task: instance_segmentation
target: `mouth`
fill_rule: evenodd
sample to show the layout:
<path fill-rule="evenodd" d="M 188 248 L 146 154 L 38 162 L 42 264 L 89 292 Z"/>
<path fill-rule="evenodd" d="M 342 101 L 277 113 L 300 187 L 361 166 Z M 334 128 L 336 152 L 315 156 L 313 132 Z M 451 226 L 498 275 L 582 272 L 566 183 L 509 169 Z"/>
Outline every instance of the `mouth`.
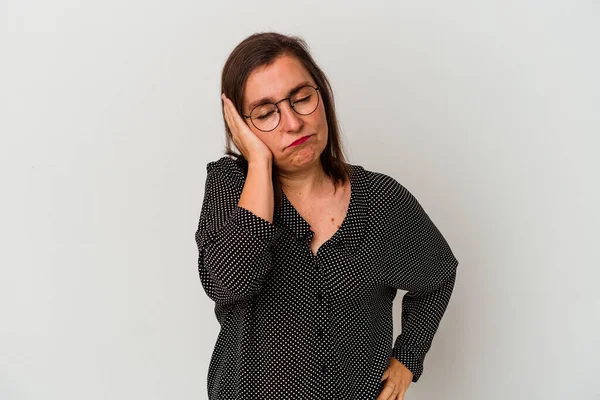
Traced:
<path fill-rule="evenodd" d="M 288 147 L 290 147 L 298 145 L 303 143 L 311 137 L 313 135 L 307 135 L 291 143 Z"/>

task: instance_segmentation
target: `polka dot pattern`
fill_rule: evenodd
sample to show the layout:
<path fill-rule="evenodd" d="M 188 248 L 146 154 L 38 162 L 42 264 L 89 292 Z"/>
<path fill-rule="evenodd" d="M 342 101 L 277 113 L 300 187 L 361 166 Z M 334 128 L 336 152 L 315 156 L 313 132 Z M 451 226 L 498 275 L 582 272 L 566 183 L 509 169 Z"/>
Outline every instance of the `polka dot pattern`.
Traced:
<path fill-rule="evenodd" d="M 208 395 L 210 400 L 351 399 L 376 399 L 385 383 L 380 380 L 392 356 L 414 373 L 413 382 L 417 382 L 423 371 L 424 360 L 452 294 L 458 263 L 445 239 L 412 194 L 392 177 L 351 164 L 351 199 L 346 216 L 337 232 L 313 254 L 309 246 L 314 233 L 283 193 L 281 208 L 276 211 L 272 223 L 237 205 L 245 182 L 243 170 L 233 158 L 224 157 L 208 163 L 204 197 L 195 239 L 199 250 L 198 267 L 202 287 L 215 304 L 214 312 L 220 328 L 208 369 Z M 407 291 L 402 300 L 402 332 L 394 341 L 393 332 L 392 305 L 398 289 Z"/>

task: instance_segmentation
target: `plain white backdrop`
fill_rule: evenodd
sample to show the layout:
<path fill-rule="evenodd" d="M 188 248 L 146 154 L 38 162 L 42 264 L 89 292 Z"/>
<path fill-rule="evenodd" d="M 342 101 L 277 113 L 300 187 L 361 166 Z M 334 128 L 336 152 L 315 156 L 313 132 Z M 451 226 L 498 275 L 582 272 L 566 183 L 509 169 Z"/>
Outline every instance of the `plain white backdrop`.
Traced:
<path fill-rule="evenodd" d="M 302 36 L 331 80 L 350 162 L 393 176 L 415 195 L 451 246 L 460 263 L 454 294 L 426 359 L 424 376 L 407 390 L 406 400 L 600 399 L 599 191 L 600 79 L 600 4 L 595 1 L 328 1 L 115 1 L 53 1 L 1 0 L 0 5 L 0 204 L 0 398 L 4 400 L 43 399 L 207 399 L 206 374 L 219 326 L 198 277 L 195 234 L 203 195 L 207 163 L 222 156 L 224 137 L 220 95 L 220 70 L 233 47 L 251 33 L 271 30 Z M 395 303 L 395 334 L 400 334 L 400 292 Z"/>

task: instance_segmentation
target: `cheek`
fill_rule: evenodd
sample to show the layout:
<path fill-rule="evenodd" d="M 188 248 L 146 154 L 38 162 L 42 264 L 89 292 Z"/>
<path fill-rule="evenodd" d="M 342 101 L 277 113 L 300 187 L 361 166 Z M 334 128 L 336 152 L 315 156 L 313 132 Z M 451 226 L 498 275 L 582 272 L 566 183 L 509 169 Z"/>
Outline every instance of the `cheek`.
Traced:
<path fill-rule="evenodd" d="M 254 134 L 255 134 L 273 153 L 279 144 L 275 142 L 275 137 L 274 132 L 268 133 L 263 132 L 253 129 Z"/>
<path fill-rule="evenodd" d="M 315 112 L 316 119 L 315 123 L 320 127 L 322 127 L 326 132 L 328 126 L 326 114 L 324 106 L 321 103 L 317 111 L 319 112 Z"/>

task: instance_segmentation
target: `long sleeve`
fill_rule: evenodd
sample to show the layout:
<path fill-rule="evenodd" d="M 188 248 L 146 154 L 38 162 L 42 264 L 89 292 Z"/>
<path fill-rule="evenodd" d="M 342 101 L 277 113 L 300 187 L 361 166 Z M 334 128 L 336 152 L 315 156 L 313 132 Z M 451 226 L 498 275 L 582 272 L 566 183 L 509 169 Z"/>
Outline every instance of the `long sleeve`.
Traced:
<path fill-rule="evenodd" d="M 433 338 L 438 328 L 451 296 L 456 278 L 456 272 L 452 272 L 442 286 L 435 290 L 428 292 L 409 292 L 404 295 L 402 302 L 402 332 L 397 338 L 394 344 L 392 355 L 406 366 L 414 374 L 412 382 L 417 382 L 422 374 L 425 357 L 431 346 Z"/>
<path fill-rule="evenodd" d="M 386 273 L 386 284 L 397 289 L 407 290 L 402 301 L 402 332 L 396 339 L 391 354 L 406 366 L 414 374 L 412 382 L 417 382 L 423 371 L 424 361 L 448 304 L 455 284 L 458 262 L 445 239 L 416 199 L 404 186 L 393 180 L 389 203 L 390 207 L 386 227 L 388 242 L 387 251 L 390 269 Z"/>
<path fill-rule="evenodd" d="M 207 175 L 203 202 L 195 238 L 198 249 L 198 269 L 201 282 L 206 293 L 218 306 L 246 300 L 260 291 L 267 275 L 272 267 L 271 249 L 281 231 L 275 225 L 244 208 L 237 205 L 244 183 L 229 171 L 217 167 L 211 162 L 207 166 Z"/>

